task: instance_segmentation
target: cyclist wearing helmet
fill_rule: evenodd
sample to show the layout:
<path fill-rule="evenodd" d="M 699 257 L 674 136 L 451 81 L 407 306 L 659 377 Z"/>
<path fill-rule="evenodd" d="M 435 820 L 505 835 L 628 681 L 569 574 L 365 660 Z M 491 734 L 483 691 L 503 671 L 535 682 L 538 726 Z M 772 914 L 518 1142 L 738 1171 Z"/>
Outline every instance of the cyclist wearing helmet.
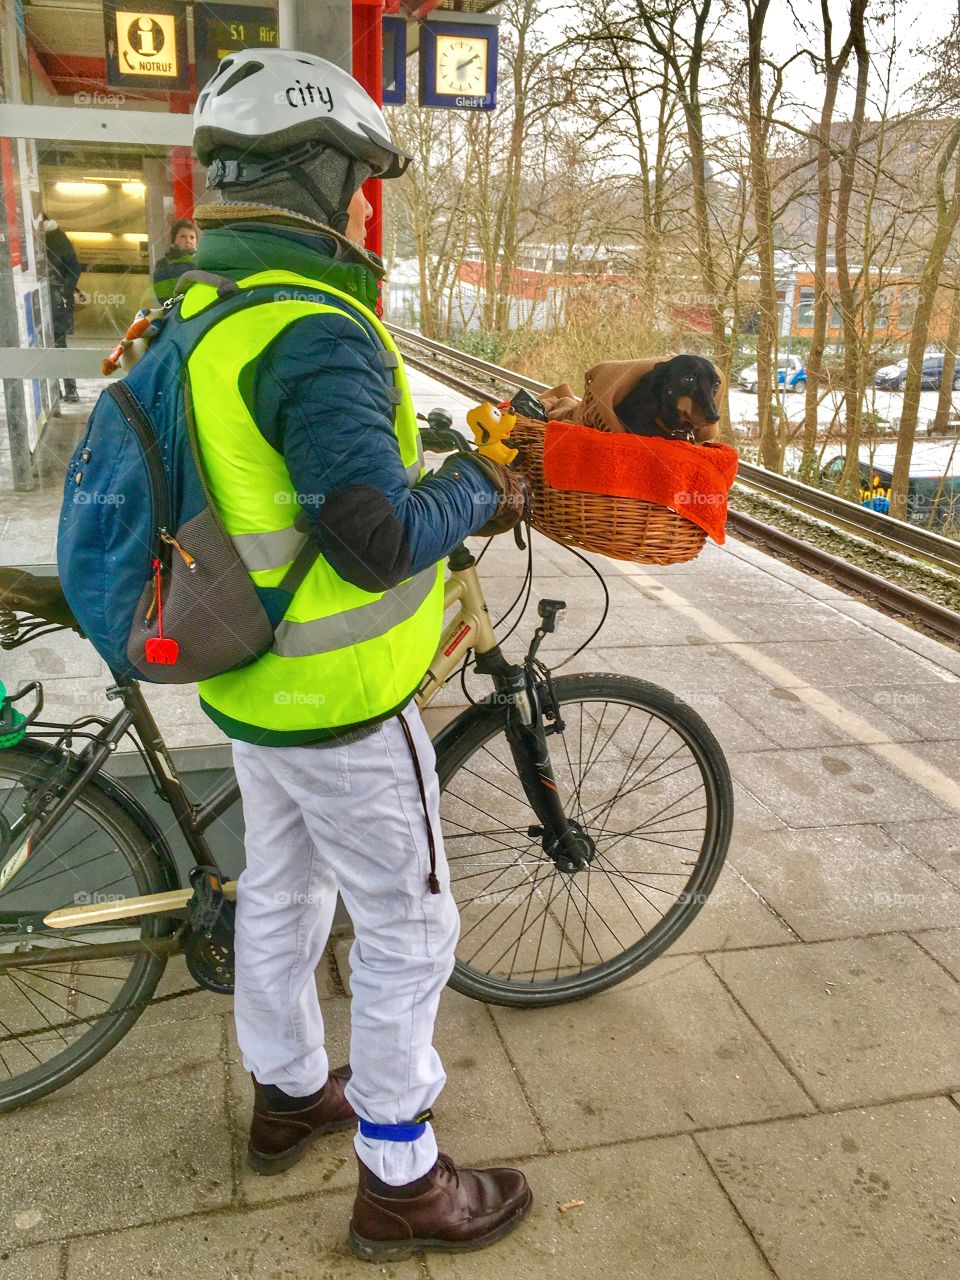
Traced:
<path fill-rule="evenodd" d="M 375 313 L 382 262 L 362 247 L 369 210 L 360 186 L 369 176 L 398 177 L 410 160 L 392 142 L 381 111 L 352 77 L 324 59 L 295 51 L 256 49 L 227 56 L 199 95 L 195 116 L 195 152 L 207 168 L 207 195 L 194 216 L 204 231 L 194 267 L 211 275 L 190 288 L 180 306 L 185 315 L 213 299 L 218 274 L 242 284 L 275 286 L 275 296 L 223 316 L 187 361 L 199 448 L 212 500 L 268 607 L 284 608 L 272 650 L 248 665 L 199 684 L 202 707 L 232 740 L 246 826 L 246 864 L 237 893 L 235 1018 L 244 1063 L 255 1083 L 249 1161 L 261 1174 L 285 1170 L 322 1134 L 358 1124 L 359 1186 L 349 1233 L 355 1254 L 375 1261 L 406 1256 L 413 1248 L 472 1249 L 502 1237 L 526 1215 L 532 1198 L 522 1173 L 511 1169 L 465 1170 L 439 1154 L 428 1111 L 446 1080 L 431 1039 L 439 998 L 451 970 L 459 924 L 443 853 L 434 751 L 412 698 L 436 649 L 442 623 L 443 559 L 466 535 L 510 529 L 522 512 L 523 493 L 516 476 L 486 459 L 458 457 L 425 475 L 412 402 L 399 354 Z M 314 975 L 332 923 L 338 887 L 353 918 L 351 1067 L 329 1070 Z M 307 542 L 317 553 L 292 601 L 274 588 Z"/>

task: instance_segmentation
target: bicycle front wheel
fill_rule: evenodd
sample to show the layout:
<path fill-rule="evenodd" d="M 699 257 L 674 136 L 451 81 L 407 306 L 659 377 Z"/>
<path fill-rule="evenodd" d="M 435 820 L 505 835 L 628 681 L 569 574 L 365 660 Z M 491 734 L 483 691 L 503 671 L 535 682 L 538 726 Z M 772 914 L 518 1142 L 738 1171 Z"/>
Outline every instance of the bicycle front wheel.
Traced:
<path fill-rule="evenodd" d="M 720 746 L 700 716 L 672 694 L 642 680 L 613 674 L 563 676 L 554 681 L 564 730 L 546 737 L 555 776 L 567 814 L 593 838 L 596 852 L 588 870 L 561 873 L 531 830 L 538 822 L 522 790 L 505 730 L 506 707 L 489 703 L 437 742 L 441 821 L 454 894 L 461 914 L 461 932 L 451 987 L 484 1002 L 515 1006 L 541 1006 L 578 999 L 605 990 L 641 969 L 667 949 L 699 913 L 720 873 L 730 839 L 734 804 L 729 771 Z"/>

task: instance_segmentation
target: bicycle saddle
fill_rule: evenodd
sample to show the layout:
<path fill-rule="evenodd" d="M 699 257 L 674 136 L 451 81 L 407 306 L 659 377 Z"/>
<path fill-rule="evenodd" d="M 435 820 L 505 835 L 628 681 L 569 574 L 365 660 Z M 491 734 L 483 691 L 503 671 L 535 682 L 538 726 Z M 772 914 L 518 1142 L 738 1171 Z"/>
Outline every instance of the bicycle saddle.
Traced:
<path fill-rule="evenodd" d="M 66 600 L 58 576 L 38 576 L 17 568 L 0 566 L 0 616 L 5 613 L 25 613 L 54 625 L 72 629 L 81 634 L 80 628 Z"/>

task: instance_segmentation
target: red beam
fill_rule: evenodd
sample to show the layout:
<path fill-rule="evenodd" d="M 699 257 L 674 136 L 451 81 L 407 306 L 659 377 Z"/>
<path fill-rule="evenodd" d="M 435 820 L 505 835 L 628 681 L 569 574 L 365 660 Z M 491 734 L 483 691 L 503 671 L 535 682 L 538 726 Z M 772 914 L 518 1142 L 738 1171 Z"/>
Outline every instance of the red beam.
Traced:
<path fill-rule="evenodd" d="M 193 158 L 192 147 L 172 147 L 171 152 L 171 174 L 173 194 L 173 219 L 192 218 L 194 206 L 193 173 Z"/>
<path fill-rule="evenodd" d="M 378 104 L 382 106 L 382 24 L 383 0 L 353 0 L 353 75 Z M 382 185 L 380 179 L 371 179 L 363 185 L 366 196 L 373 210 L 373 215 L 368 226 L 366 247 L 381 256 L 383 249 L 382 204 Z"/>

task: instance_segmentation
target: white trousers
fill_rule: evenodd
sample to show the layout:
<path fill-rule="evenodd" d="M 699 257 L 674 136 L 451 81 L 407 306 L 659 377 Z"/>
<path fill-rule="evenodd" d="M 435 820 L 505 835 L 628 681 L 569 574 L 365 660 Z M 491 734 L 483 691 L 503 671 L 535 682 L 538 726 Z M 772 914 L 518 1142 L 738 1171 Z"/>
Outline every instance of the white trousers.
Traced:
<path fill-rule="evenodd" d="M 245 819 L 246 867 L 239 878 L 237 895 L 235 1020 L 243 1064 L 257 1079 L 300 1097 L 321 1088 L 328 1075 L 323 1023 L 314 977 L 330 933 L 338 887 L 354 924 L 356 938 L 350 953 L 352 997 L 351 1078 L 345 1093 L 359 1116 L 377 1124 L 405 1124 L 434 1103 L 446 1079 L 431 1039 L 440 996 L 452 969 L 459 922 L 442 845 L 435 752 L 414 702 L 402 711 L 417 753 L 435 839 L 441 894 L 430 893 L 426 821 L 411 754 L 398 716 L 358 743 L 322 748 L 257 746 L 235 740 L 232 748 Z M 354 1145 L 362 1162 L 383 1181 L 398 1186 L 424 1175 L 438 1158 L 436 1141 L 431 1125 L 415 1142 L 372 1141 L 357 1134 Z"/>

